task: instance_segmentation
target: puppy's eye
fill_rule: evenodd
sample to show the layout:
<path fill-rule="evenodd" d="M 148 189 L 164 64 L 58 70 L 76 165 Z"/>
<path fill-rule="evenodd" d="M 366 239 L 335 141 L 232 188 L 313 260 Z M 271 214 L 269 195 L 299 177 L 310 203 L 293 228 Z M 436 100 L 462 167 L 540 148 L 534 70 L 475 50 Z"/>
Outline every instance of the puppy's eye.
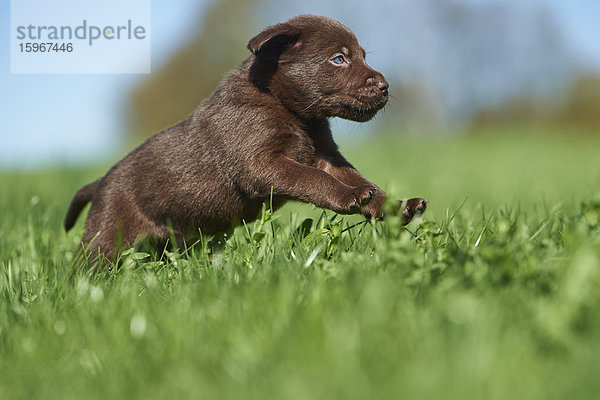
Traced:
<path fill-rule="evenodd" d="M 338 55 L 332 59 L 331 62 L 337 65 L 340 65 L 344 63 L 345 61 L 345 59 L 343 55 Z"/>

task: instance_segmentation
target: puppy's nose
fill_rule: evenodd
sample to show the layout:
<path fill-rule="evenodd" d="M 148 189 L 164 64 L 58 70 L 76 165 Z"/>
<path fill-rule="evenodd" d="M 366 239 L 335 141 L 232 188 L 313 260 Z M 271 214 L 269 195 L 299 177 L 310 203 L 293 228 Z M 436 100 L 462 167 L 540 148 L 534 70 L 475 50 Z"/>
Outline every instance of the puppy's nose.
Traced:
<path fill-rule="evenodd" d="M 381 91 L 385 92 L 389 89 L 389 85 L 387 81 L 385 80 L 381 80 L 377 82 L 377 86 Z"/>
<path fill-rule="evenodd" d="M 381 91 L 383 96 L 385 97 L 389 94 L 388 93 L 389 84 L 381 74 L 375 74 L 377 75 L 371 77 L 367 79 L 367 85 L 370 85 L 375 86 Z"/>

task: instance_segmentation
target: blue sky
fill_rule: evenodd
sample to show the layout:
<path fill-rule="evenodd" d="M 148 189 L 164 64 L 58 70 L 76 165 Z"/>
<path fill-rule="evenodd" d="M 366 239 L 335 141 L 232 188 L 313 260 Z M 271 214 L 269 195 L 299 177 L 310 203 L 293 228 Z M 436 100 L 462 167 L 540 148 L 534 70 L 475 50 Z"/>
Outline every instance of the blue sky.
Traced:
<path fill-rule="evenodd" d="M 0 168 L 8 169 L 43 166 L 52 163 L 75 163 L 100 160 L 127 151 L 122 142 L 124 107 L 129 89 L 144 76 L 131 74 L 31 74 L 23 75 L 10 73 L 10 2 L 5 0 L 0 5 L 1 30 L 0 41 L 0 113 L 3 122 L 0 128 Z M 597 26 L 600 15 L 600 2 L 595 0 L 529 0 L 533 3 L 545 3 L 555 16 L 566 39 L 581 64 L 600 71 L 600 31 Z M 151 15 L 151 36 L 152 68 L 159 66 L 193 30 L 199 14 L 208 5 L 208 0 L 180 0 L 162 1 L 152 0 Z M 322 1 L 280 3 L 272 16 L 267 17 L 269 24 L 300 13 L 310 13 L 326 15 L 336 18 L 338 7 Z M 343 21 L 358 31 L 359 38 L 369 37 L 370 25 L 376 30 L 385 30 L 385 25 L 379 23 L 377 13 L 373 13 L 361 27 L 352 26 L 352 21 Z M 385 53 L 380 51 L 369 60 L 375 65 L 386 62 Z M 392 4 L 393 0 L 381 0 L 382 6 Z M 342 4 L 351 6 L 359 1 L 347 1 Z M 484 2 L 489 0 L 463 0 L 477 2 Z M 353 129 L 341 124 L 341 129 Z"/>

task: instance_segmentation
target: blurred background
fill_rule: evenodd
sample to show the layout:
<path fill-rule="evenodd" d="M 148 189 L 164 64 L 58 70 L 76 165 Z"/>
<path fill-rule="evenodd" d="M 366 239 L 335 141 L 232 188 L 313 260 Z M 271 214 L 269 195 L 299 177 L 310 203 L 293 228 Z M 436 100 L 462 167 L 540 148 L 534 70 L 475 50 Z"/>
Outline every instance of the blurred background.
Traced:
<path fill-rule="evenodd" d="M 600 43 L 597 23 L 600 16 L 600 2 L 593 0 L 382 0 L 366 2 L 359 0 L 330 1 L 306 0 L 301 2 L 276 0 L 174 0 L 167 2 L 152 1 L 151 41 L 152 45 L 152 73 L 142 75 L 22 75 L 10 73 L 8 24 L 3 24 L 5 34 L 1 37 L 0 104 L 3 124 L 0 128 L 0 168 L 7 170 L 36 169 L 51 166 L 106 162 L 120 157 L 147 137 L 185 117 L 212 92 L 227 71 L 235 68 L 248 54 L 245 45 L 250 38 L 264 27 L 302 13 L 326 15 L 341 21 L 353 30 L 367 51 L 368 64 L 384 73 L 391 83 L 392 98 L 385 110 L 371 123 L 359 124 L 335 120 L 332 127 L 338 141 L 350 144 L 381 136 L 426 138 L 465 137 L 502 134 L 508 129 L 525 127 L 540 134 L 592 136 L 600 134 Z M 0 12 L 5 23 L 10 19 L 9 2 L 2 2 Z"/>

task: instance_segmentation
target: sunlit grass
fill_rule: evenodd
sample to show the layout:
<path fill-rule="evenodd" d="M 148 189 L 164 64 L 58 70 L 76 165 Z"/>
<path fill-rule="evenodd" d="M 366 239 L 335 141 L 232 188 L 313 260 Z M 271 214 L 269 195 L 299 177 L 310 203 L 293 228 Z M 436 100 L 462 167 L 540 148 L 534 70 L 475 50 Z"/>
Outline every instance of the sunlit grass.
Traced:
<path fill-rule="evenodd" d="M 370 178 L 384 186 L 395 197 L 425 196 L 432 202 L 422 224 L 403 228 L 395 217 L 373 224 L 304 206 L 291 206 L 238 229 L 222 246 L 213 246 L 207 238 L 184 253 L 167 253 L 161 260 L 140 251 L 123 254 L 122 268 L 90 278 L 81 273 L 69 282 L 70 264 L 84 225 L 80 220 L 71 234 L 62 232 L 62 219 L 73 192 L 99 175 L 103 169 L 0 175 L 0 358 L 0 398 L 8 398 L 350 398 L 540 398 L 595 398 L 600 388 L 600 212 L 600 179 L 599 141 L 507 136 L 500 138 L 441 140 L 383 139 L 345 150 L 350 160 Z"/>

